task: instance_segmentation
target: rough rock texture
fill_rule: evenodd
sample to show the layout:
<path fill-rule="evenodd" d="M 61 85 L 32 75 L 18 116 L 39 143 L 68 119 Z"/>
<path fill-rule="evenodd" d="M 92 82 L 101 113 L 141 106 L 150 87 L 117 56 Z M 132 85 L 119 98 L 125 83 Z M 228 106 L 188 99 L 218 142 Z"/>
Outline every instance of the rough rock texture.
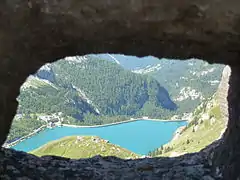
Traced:
<path fill-rule="evenodd" d="M 231 74 L 229 82 L 230 88 L 229 86 L 228 97 L 228 104 L 229 118 L 228 127 L 225 133 L 223 138 L 223 142 L 219 147 L 215 149 L 212 155 L 214 160 L 214 165 L 216 169 L 214 170 L 221 172 L 222 176 L 226 179 L 239 179 L 240 177 L 240 173 L 239 169 L 240 165 L 240 142 L 239 131 L 240 125 L 239 120 L 240 108 L 239 104 L 240 100 L 240 85 L 239 87 L 240 81 L 240 68 L 238 67 L 232 67 L 231 70 Z"/>
<path fill-rule="evenodd" d="M 239 37 L 240 29 L 240 1 L 236 0 L 231 0 L 227 1 L 221 0 L 187 0 L 183 1 L 173 0 L 151 0 L 147 1 L 141 0 L 97 0 L 83 0 L 79 1 L 75 0 L 30 0 L 26 1 L 12 0 L 2 0 L 0 3 L 0 52 L 1 82 L 0 89 L 2 93 L 0 108 L 2 112 L 0 116 L 2 123 L 0 127 L 0 144 L 2 144 L 9 129 L 11 120 L 17 107 L 17 103 L 15 99 L 19 92 L 19 87 L 30 73 L 34 73 L 40 66 L 49 61 L 53 61 L 71 55 L 81 55 L 89 53 L 98 53 L 102 52 L 121 53 L 141 56 L 150 55 L 154 55 L 158 57 L 187 58 L 192 57 L 201 58 L 211 62 L 215 62 L 224 63 L 237 66 L 238 64 L 240 45 Z"/>
<path fill-rule="evenodd" d="M 228 105 L 227 96 L 229 88 L 229 80 L 231 73 L 231 68 L 228 66 L 226 66 L 223 70 L 222 76 L 218 89 L 217 94 L 218 98 L 217 98 L 219 102 L 221 111 L 223 117 L 226 122 L 226 125 L 228 122 L 229 115 L 228 112 Z"/>
<path fill-rule="evenodd" d="M 17 107 L 16 97 L 19 93 L 19 88 L 29 74 L 34 72 L 44 63 L 52 61 L 68 56 L 102 52 L 119 53 L 141 56 L 152 55 L 159 57 L 163 57 L 184 59 L 192 57 L 203 59 L 212 62 L 228 64 L 233 67 L 228 100 L 229 106 L 229 120 L 228 129 L 224 136 L 224 140 L 220 147 L 214 150 L 210 159 L 213 157 L 214 170 L 226 179 L 236 179 L 240 177 L 238 169 L 240 161 L 239 156 L 240 148 L 239 113 L 240 90 L 238 86 L 240 82 L 239 56 L 240 48 L 240 0 L 234 0 L 149 0 L 51 0 L 30 0 L 26 1 L 16 0 L 0 0 L 0 7 L 0 105 L 0 145 L 5 140 Z M 14 158 L 6 157 L 10 161 L 19 158 L 24 161 L 25 155 L 14 152 Z M 27 175 L 27 168 L 20 171 Z M 174 166 L 169 159 L 169 165 Z M 33 170 L 35 166 L 30 169 Z"/>
<path fill-rule="evenodd" d="M 189 154 L 181 157 L 173 158 L 157 158 L 130 160 L 124 160 L 114 157 L 104 157 L 98 156 L 88 159 L 84 159 L 76 160 L 53 156 L 45 156 L 41 158 L 21 152 L 6 149 L 2 149 L 0 152 L 0 170 L 0 179 L 7 179 L 11 180 L 20 177 L 26 177 L 26 179 L 59 179 L 70 179 L 93 180 L 103 179 L 112 180 L 120 179 L 129 180 L 137 180 L 141 179 L 152 180 L 157 180 L 161 179 L 166 180 L 178 180 L 182 179 L 186 180 L 201 179 L 210 180 L 214 178 L 211 172 L 206 152 L 202 152 L 198 154 Z"/>

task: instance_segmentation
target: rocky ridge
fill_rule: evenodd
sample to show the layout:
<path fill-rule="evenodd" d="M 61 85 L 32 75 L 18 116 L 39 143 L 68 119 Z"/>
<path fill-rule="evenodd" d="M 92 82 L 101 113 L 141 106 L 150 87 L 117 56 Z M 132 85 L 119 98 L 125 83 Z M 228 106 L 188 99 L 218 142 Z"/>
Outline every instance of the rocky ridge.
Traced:
<path fill-rule="evenodd" d="M 227 124 L 229 116 L 228 111 L 228 102 L 226 96 L 228 92 L 229 88 L 229 79 L 231 72 L 231 68 L 228 66 L 226 66 L 223 70 L 222 76 L 218 89 L 217 93 L 218 99 L 219 102 L 222 115 Z"/>
<path fill-rule="evenodd" d="M 79 159 L 79 160 L 53 156 L 44 156 L 40 158 L 36 156 L 22 152 L 18 152 L 14 150 L 2 148 L 0 152 L 0 175 L 0 179 L 8 180 L 15 179 L 40 179 L 44 180 L 51 179 L 61 179 L 98 180 L 102 179 L 113 180 L 119 179 L 130 180 L 140 179 L 153 180 L 160 180 L 158 179 L 167 180 L 178 180 L 184 178 L 184 180 L 206 180 L 221 179 L 211 173 L 211 163 L 207 157 L 213 146 L 199 153 L 193 154 L 188 154 L 180 157 L 170 158 L 145 158 L 133 160 L 131 159 L 125 160 L 114 157 L 105 157 L 97 156 L 87 159 Z"/>

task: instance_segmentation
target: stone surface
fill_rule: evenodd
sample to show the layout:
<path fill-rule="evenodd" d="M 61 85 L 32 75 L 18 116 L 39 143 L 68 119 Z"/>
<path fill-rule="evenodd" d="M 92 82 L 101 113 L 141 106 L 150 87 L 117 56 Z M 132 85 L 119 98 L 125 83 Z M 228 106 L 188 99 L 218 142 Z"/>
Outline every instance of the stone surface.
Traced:
<path fill-rule="evenodd" d="M 237 0 L 231 0 L 227 1 L 221 0 L 196 0 L 192 1 L 164 0 L 159 1 L 155 0 L 144 1 L 140 0 L 129 1 L 125 0 L 84 0 L 80 1 L 72 0 L 31 0 L 27 1 L 11 0 L 2 0 L 0 3 L 0 56 L 1 60 L 0 65 L 1 68 L 0 75 L 1 80 L 0 89 L 3 95 L 0 100 L 0 108 L 2 112 L 0 115 L 0 144 L 2 144 L 6 137 L 17 106 L 16 98 L 19 92 L 19 87 L 30 73 L 34 73 L 40 66 L 47 62 L 53 61 L 67 56 L 106 52 L 115 53 L 121 53 L 140 56 L 151 55 L 159 57 L 178 58 L 183 59 L 192 57 L 201 58 L 211 62 L 215 62 L 224 63 L 237 66 L 238 64 L 240 45 L 239 37 L 240 25 L 239 27 L 240 2 Z"/>
<path fill-rule="evenodd" d="M 228 122 L 229 115 L 228 112 L 228 102 L 226 94 L 228 94 L 229 86 L 229 80 L 231 73 L 231 68 L 228 66 L 226 66 L 223 70 L 222 76 L 218 89 L 217 93 L 218 99 L 220 105 L 221 111 L 222 116 L 226 122 L 226 125 Z"/>
<path fill-rule="evenodd" d="M 236 179 L 240 176 L 238 170 L 240 160 L 239 155 L 240 149 L 239 112 L 240 90 L 239 86 L 240 80 L 239 58 L 240 46 L 240 0 L 186 0 L 182 1 L 176 0 L 92 0 L 30 0 L 26 1 L 16 0 L 0 0 L 0 7 L 0 124 L 0 145 L 4 142 L 9 131 L 10 126 L 18 105 L 16 99 L 19 93 L 19 88 L 29 74 L 33 73 L 45 63 L 57 60 L 66 56 L 81 55 L 92 53 L 102 53 L 106 52 L 140 56 L 153 55 L 157 57 L 163 57 L 183 59 L 193 57 L 203 59 L 209 62 L 229 64 L 232 68 L 231 80 L 228 100 L 229 108 L 229 117 L 228 128 L 219 147 L 212 151 L 211 161 L 213 165 L 212 169 L 219 178 Z M 43 168 L 38 169 L 36 163 L 44 163 L 48 173 L 48 179 L 54 179 L 77 175 L 73 172 L 81 172 L 73 166 L 68 170 L 66 160 L 59 159 L 52 161 L 44 159 L 36 159 L 32 164 L 28 164 L 28 155 L 14 152 L 12 156 L 6 158 L 6 153 L 1 154 L 6 161 L 1 161 L 0 169 L 14 162 L 14 171 L 9 165 L 8 170 L 4 169 L 3 179 L 9 179 L 8 171 L 21 172 L 27 177 L 27 172 L 37 172 L 36 177 L 41 179 L 41 172 L 45 172 Z M 171 177 L 176 179 L 185 175 L 190 177 L 185 171 L 178 174 L 174 173 L 180 166 L 175 166 L 170 159 L 159 159 L 159 161 L 169 164 L 172 168 L 162 179 L 167 179 Z M 94 169 L 88 168 L 83 169 L 82 179 L 93 178 L 97 172 L 99 178 L 103 177 L 101 169 L 102 165 L 95 164 Z M 127 175 L 133 179 L 151 174 L 151 168 L 146 166 L 143 174 L 133 169 Z M 108 175 L 109 179 L 117 174 L 118 166 L 110 166 L 108 170 L 104 176 Z M 57 168 L 51 163 L 56 163 L 62 170 L 57 174 L 51 173 Z M 150 166 L 157 172 L 162 173 L 165 168 Z M 196 173 L 193 165 L 185 170 Z M 20 157 L 22 167 L 16 167 Z M 94 159 L 90 159 L 86 163 L 94 163 Z M 202 175 L 204 171 L 200 170 L 197 174 Z M 159 165 L 155 160 L 154 164 Z"/>
<path fill-rule="evenodd" d="M 187 180 L 200 179 L 204 176 L 206 180 L 210 180 L 214 178 L 210 171 L 210 167 L 207 160 L 207 153 L 203 152 L 194 154 L 189 154 L 181 157 L 171 158 L 152 158 L 132 160 L 125 160 L 114 157 L 104 157 L 98 156 L 88 159 L 75 160 L 52 156 L 46 156 L 41 158 L 22 152 L 18 152 L 8 149 L 2 149 L 0 152 L 0 162 L 1 166 L 0 173 L 0 179 L 7 179 L 6 176 L 10 179 L 21 178 L 25 177 L 28 179 L 69 179 L 84 179 L 88 180 L 109 179 L 115 180 L 118 179 L 135 180 L 142 179 L 157 180 L 161 179 L 170 180 L 178 180 L 183 178 Z"/>
<path fill-rule="evenodd" d="M 215 149 L 214 156 L 215 173 L 219 175 L 220 177 L 222 176 L 226 179 L 239 179 L 240 177 L 240 173 L 239 169 L 240 165 L 240 144 L 239 146 L 240 140 L 240 135 L 239 131 L 240 125 L 239 121 L 240 107 L 239 102 L 240 104 L 240 68 L 238 67 L 232 67 L 231 70 L 231 74 L 229 82 L 228 101 L 228 110 L 229 116 L 228 127 L 224 135 L 222 145 Z"/>

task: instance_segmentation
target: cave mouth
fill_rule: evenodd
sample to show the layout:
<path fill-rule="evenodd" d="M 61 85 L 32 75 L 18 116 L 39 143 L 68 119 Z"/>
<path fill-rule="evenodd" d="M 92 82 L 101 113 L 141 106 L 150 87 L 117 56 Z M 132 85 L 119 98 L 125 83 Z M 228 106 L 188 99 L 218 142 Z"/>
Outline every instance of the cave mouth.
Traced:
<path fill-rule="evenodd" d="M 76 80 L 71 79 L 73 82 L 68 84 L 64 78 L 68 79 L 74 76 L 67 76 L 71 71 L 75 71 L 73 66 L 80 66 L 84 69 L 96 60 L 103 60 L 108 61 L 108 64 L 104 63 L 96 64 L 85 72 L 85 74 L 99 71 L 101 72 L 98 76 L 104 73 L 99 67 L 106 66 L 104 69 L 109 68 L 109 64 L 114 63 L 122 68 L 126 71 L 130 71 L 134 74 L 143 76 L 147 75 L 160 83 L 161 94 L 167 94 L 161 99 L 165 102 L 158 105 L 169 110 L 169 112 L 178 111 L 170 115 L 176 119 L 180 118 L 184 120 L 201 104 L 203 100 L 208 101 L 215 92 L 221 80 L 221 73 L 223 66 L 215 64 L 211 65 L 206 62 L 194 58 L 184 61 L 165 59 L 160 59 L 150 56 L 139 58 L 132 56 L 128 56 L 117 54 L 91 54 L 83 56 L 67 57 L 50 64 L 46 64 L 39 69 L 36 73 L 28 77 L 26 81 L 20 88 L 22 92 L 18 98 L 19 106 L 13 122 L 14 127 L 20 126 L 21 119 L 24 119 L 25 127 L 27 132 L 29 131 L 27 126 L 29 125 L 30 133 L 37 130 L 42 130 L 43 126 L 48 127 L 55 123 L 68 124 L 69 120 L 64 120 L 70 116 L 65 115 L 61 116 L 60 113 L 63 114 L 64 110 L 59 107 L 61 110 L 57 109 L 56 104 L 62 104 L 56 101 L 56 96 L 60 98 L 53 89 L 65 88 L 66 90 L 62 93 L 61 91 L 61 96 L 65 96 L 64 92 L 68 93 L 73 90 L 77 90 L 82 98 L 87 98 L 86 91 L 86 87 L 83 91 L 77 88 L 83 86 L 80 82 L 78 87 L 75 86 Z M 14 144 L 25 139 L 17 136 L 21 130 L 12 128 L 7 140 L 10 144 Z M 189 121 L 188 131 L 197 131 L 198 126 L 202 124 L 204 120 L 199 114 L 194 121 Z M 144 114 L 136 115 L 133 114 L 127 117 L 122 117 L 117 114 L 121 120 L 143 117 L 162 119 L 166 119 L 167 115 L 163 117 L 155 115 Z M 33 91 L 39 88 L 46 88 L 54 97 L 49 96 L 44 102 L 40 102 L 36 99 L 44 96 L 46 92 Z M 71 118 L 70 121 L 74 125 L 102 125 L 102 123 L 94 123 L 90 122 L 86 124 L 82 123 L 76 123 Z M 149 149 L 151 155 L 158 155 L 160 148 Z M 82 114 L 71 114 L 72 117 L 82 122 Z M 217 126 L 212 122 L 216 120 L 215 115 L 209 115 L 211 119 L 210 126 Z M 174 148 L 169 145 L 165 147 L 165 154 Z M 38 127 L 34 129 L 30 126 L 31 122 L 25 119 L 31 120 Z M 40 106 L 44 104 L 51 104 L 47 100 L 56 102 L 48 107 Z M 187 144 L 197 140 L 200 145 L 200 140 L 185 139 Z M 100 112 L 96 106 L 95 111 L 88 111 L 96 115 Z M 172 84 L 168 84 L 167 76 L 171 77 Z M 64 71 L 67 72 L 61 77 L 55 78 Z M 25 91 L 29 88 L 32 88 L 33 94 Z M 45 116 L 42 112 L 52 108 Z M 204 146 L 194 151 L 189 152 L 198 152 L 206 146 Z M 175 152 L 175 156 L 187 153 Z M 87 106 L 81 102 L 76 101 L 77 104 Z M 198 117 L 203 119 L 199 122 L 195 121 Z M 77 77 L 84 76 L 84 71 L 82 72 Z M 216 137 L 204 145 L 209 145 Z M 160 78 L 164 72 L 165 77 L 157 79 L 158 75 Z M 87 99 L 88 104 L 92 103 L 91 99 Z M 38 121 L 47 121 L 46 125 Z M 220 95 L 224 96 L 226 100 L 226 92 Z M 27 96 L 31 101 L 24 100 Z M 69 99 L 74 101 L 75 96 Z M 159 71 L 162 69 L 168 69 L 164 71 Z M 179 76 L 182 82 L 177 79 Z M 188 81 L 191 81 L 191 88 Z M 178 110 L 182 106 L 186 107 Z M 28 133 L 22 136 L 28 136 Z M 186 150 L 185 146 L 182 151 Z M 107 118 L 115 118 L 111 116 Z M 33 104 L 38 101 L 38 104 Z M 49 87 L 45 85 L 52 85 Z M 179 89 L 177 91 L 172 89 Z M 209 82 L 204 84 L 205 81 Z M 97 70 L 96 66 L 99 66 Z M 62 101 L 66 101 L 64 98 Z M 214 106 L 212 103 L 210 106 Z M 104 124 L 109 124 L 105 122 Z"/>
<path fill-rule="evenodd" d="M 224 1 L 192 1 L 188 0 L 179 3 L 174 0 L 140 2 L 142 1 L 112 1 L 104 0 L 98 1 L 90 0 L 86 1 L 64 0 L 58 2 L 52 1 L 28 1 L 6 0 L 0 2 L 0 28 L 0 44 L 1 70 L 0 75 L 1 81 L 0 88 L 1 92 L 0 101 L 0 145 L 4 142 L 9 131 L 13 117 L 15 116 L 18 104 L 16 100 L 20 87 L 28 76 L 33 73 L 45 63 L 67 56 L 82 55 L 90 53 L 121 53 L 139 56 L 146 56 L 150 54 L 159 57 L 186 59 L 194 56 L 212 63 L 221 63 L 231 66 L 231 74 L 229 82 L 228 101 L 228 127 L 221 141 L 210 147 L 214 148 L 206 155 L 210 169 L 218 178 L 231 179 L 240 179 L 239 168 L 240 164 L 239 155 L 240 150 L 239 141 L 239 114 L 240 110 L 239 101 L 240 90 L 239 85 L 240 81 L 239 52 L 240 48 L 239 33 L 239 18 L 240 12 L 238 0 Z M 156 172 L 155 177 L 159 177 L 162 171 L 161 165 L 155 161 L 155 165 L 159 167 Z M 22 153 L 12 151 L 16 158 L 21 158 Z M 21 159 L 25 164 L 30 164 L 27 160 L 30 156 L 23 155 L 25 159 Z M 151 169 L 153 167 L 140 167 L 139 171 Z M 188 163 L 184 161 L 179 163 L 182 167 Z M 125 173 L 131 175 L 132 179 L 140 175 Z M 173 162 L 169 169 L 176 170 Z M 200 173 L 200 177 L 194 179 L 201 179 L 205 175 Z M 62 169 L 59 174 L 63 173 L 67 169 Z M 117 166 L 112 166 L 108 168 L 112 170 Z M 96 171 L 101 170 L 96 164 Z M 30 173 L 35 168 L 29 168 Z M 3 157 L 8 157 L 8 152 Z M 20 172 L 27 173 L 24 169 Z"/>

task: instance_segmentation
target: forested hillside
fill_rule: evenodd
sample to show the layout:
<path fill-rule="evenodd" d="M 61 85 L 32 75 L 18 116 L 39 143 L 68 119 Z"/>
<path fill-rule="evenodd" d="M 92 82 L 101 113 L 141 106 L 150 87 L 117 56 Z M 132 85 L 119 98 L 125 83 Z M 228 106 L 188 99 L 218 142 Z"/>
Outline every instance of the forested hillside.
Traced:
<path fill-rule="evenodd" d="M 117 115 L 127 115 L 131 116 L 143 114 L 148 108 L 149 105 L 158 109 L 159 113 L 155 112 L 148 112 L 150 116 L 157 117 L 163 117 L 161 109 L 175 110 L 177 107 L 171 100 L 166 90 L 161 86 L 159 82 L 148 76 L 140 75 L 131 72 L 113 63 L 100 59 L 89 57 L 85 58 L 69 58 L 66 60 L 61 60 L 51 65 L 47 65 L 38 71 L 39 72 L 28 80 L 21 90 L 21 93 L 18 99 L 20 104 L 18 112 L 22 114 L 37 113 L 52 113 L 61 112 L 66 115 L 73 117 L 79 120 L 83 120 L 85 114 L 106 115 L 112 116 Z"/>
<path fill-rule="evenodd" d="M 47 64 L 40 69 L 35 75 L 31 75 L 23 85 L 20 90 L 20 94 L 18 98 L 19 104 L 18 111 L 14 121 L 12 127 L 8 140 L 13 140 L 29 133 L 38 128 L 46 123 L 47 115 L 54 121 L 61 119 L 63 123 L 82 125 L 97 125 L 122 121 L 133 117 L 148 116 L 152 118 L 163 118 L 170 117 L 172 112 L 176 110 L 177 106 L 172 101 L 166 89 L 157 81 L 150 76 L 137 74 L 123 68 L 117 64 L 97 57 L 87 56 L 85 57 L 69 57 L 51 64 Z M 30 126 L 23 127 L 27 122 Z"/>
<path fill-rule="evenodd" d="M 203 100 L 208 98 L 215 92 L 219 82 L 223 66 L 217 65 L 209 65 L 204 62 L 191 60 L 187 61 L 162 60 L 151 57 L 138 58 L 133 56 L 113 55 L 106 54 L 104 55 L 90 55 L 79 57 L 68 57 L 54 63 L 45 65 L 35 74 L 30 76 L 21 88 L 21 92 L 18 98 L 19 104 L 18 111 L 9 136 L 10 140 L 20 137 L 45 124 L 42 119 L 53 114 L 57 114 L 57 119 L 62 119 L 62 123 L 76 124 L 81 125 L 97 125 L 121 121 L 135 117 L 147 116 L 151 118 L 169 119 L 176 115 L 176 119 L 181 119 L 184 113 L 191 113 Z M 30 126 L 25 128 L 24 132 L 22 131 L 22 124 L 30 123 Z"/>
<path fill-rule="evenodd" d="M 221 76 L 224 66 L 217 64 L 209 64 L 201 60 L 194 59 L 190 59 L 185 61 L 181 60 L 160 59 L 150 56 L 140 58 L 133 56 L 128 56 L 116 54 L 102 54 L 98 55 L 91 55 L 94 56 L 98 56 L 121 65 L 125 69 L 130 70 L 135 73 L 140 74 L 148 75 L 152 77 L 158 81 L 168 92 L 170 96 L 178 108 L 172 115 L 177 115 L 179 119 L 186 113 L 190 113 L 205 99 L 207 99 L 213 95 L 216 91 L 220 82 Z"/>

